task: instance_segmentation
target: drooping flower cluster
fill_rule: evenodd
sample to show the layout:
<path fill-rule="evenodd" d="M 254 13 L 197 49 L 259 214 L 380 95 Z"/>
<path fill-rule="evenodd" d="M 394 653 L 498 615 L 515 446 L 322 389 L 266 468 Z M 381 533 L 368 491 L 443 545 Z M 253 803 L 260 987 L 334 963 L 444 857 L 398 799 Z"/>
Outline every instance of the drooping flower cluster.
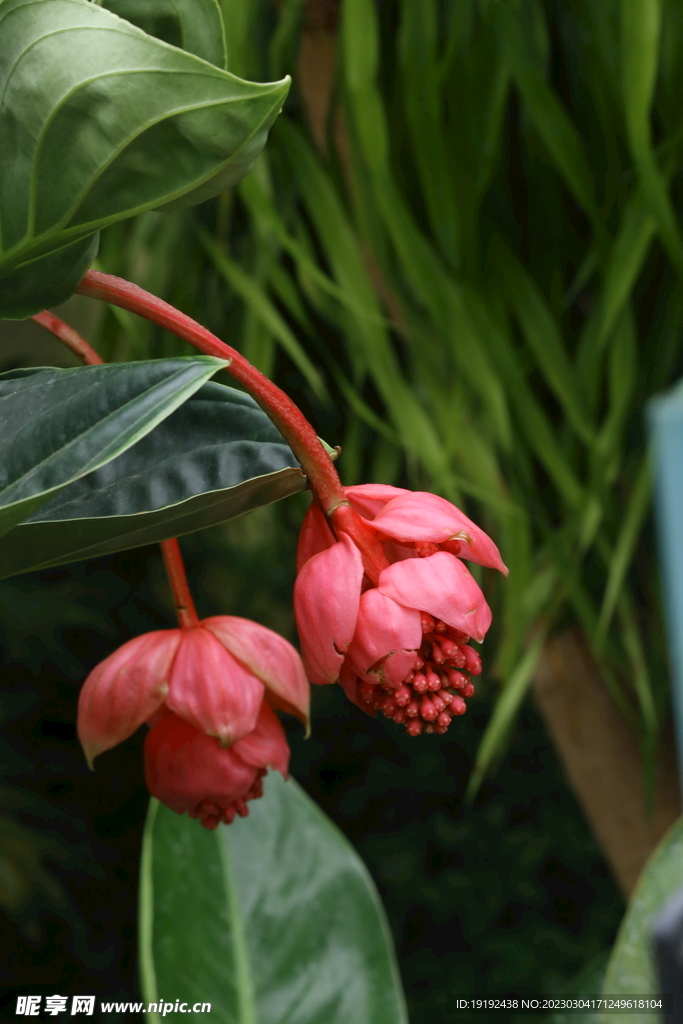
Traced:
<path fill-rule="evenodd" d="M 90 766 L 97 755 L 130 737 L 143 722 L 151 725 L 145 741 L 145 778 L 151 793 L 178 813 L 187 813 L 209 828 L 248 813 L 247 801 L 262 795 L 262 778 L 270 766 L 287 777 L 289 750 L 281 724 L 271 708 L 291 712 L 308 724 L 309 688 L 298 653 L 279 635 L 251 621 L 233 616 L 214 616 L 192 626 L 148 633 L 129 641 L 102 662 L 89 674 L 79 697 L 78 734 Z"/>
<path fill-rule="evenodd" d="M 329 524 L 318 503 L 311 504 L 300 534 L 294 604 L 304 661 L 310 681 L 321 684 L 339 681 L 352 701 L 371 714 L 381 711 L 414 736 L 423 731 L 445 733 L 453 716 L 465 712 L 465 699 L 475 692 L 469 677 L 481 672 L 481 661 L 468 640 L 482 641 L 491 621 L 491 612 L 479 587 L 461 559 L 467 560 L 508 573 L 494 542 L 450 502 L 435 495 L 369 483 L 343 489 L 347 500 L 332 511 Z"/>

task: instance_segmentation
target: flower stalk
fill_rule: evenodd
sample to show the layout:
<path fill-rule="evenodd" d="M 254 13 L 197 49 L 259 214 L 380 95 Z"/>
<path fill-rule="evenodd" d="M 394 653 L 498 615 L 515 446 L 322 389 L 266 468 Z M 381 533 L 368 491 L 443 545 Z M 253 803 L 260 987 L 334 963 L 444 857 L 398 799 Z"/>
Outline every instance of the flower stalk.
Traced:
<path fill-rule="evenodd" d="M 59 317 L 50 311 L 45 310 L 31 317 L 31 320 L 59 339 L 68 348 L 78 356 L 85 365 L 100 365 L 105 362 L 99 355 L 77 331 Z"/>
<path fill-rule="evenodd" d="M 248 391 L 270 418 L 295 453 L 317 498 L 327 514 L 346 501 L 341 482 L 334 466 L 313 428 L 293 401 L 236 350 L 222 341 L 190 317 L 135 284 L 111 275 L 91 270 L 87 272 L 77 288 L 78 293 L 110 303 L 142 316 L 177 335 L 204 354 L 218 357 L 229 361 L 226 371 Z"/>
<path fill-rule="evenodd" d="M 198 625 L 199 621 L 189 587 L 179 544 L 176 538 L 159 542 L 172 592 L 177 619 L 181 628 L 189 628 Z M 84 365 L 104 365 L 104 360 L 76 330 L 55 314 L 49 311 L 44 311 L 31 317 L 34 322 L 56 337 L 81 359 Z"/>
<path fill-rule="evenodd" d="M 174 599 L 174 605 L 179 626 L 186 629 L 200 625 L 187 579 L 184 563 L 177 538 L 172 538 L 160 543 L 167 575 Z"/>

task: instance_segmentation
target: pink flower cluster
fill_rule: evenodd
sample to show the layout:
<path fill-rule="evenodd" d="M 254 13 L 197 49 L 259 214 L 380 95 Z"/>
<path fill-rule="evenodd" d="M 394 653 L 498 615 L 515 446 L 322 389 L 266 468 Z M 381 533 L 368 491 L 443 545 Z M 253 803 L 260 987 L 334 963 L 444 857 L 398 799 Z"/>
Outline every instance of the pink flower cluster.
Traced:
<path fill-rule="evenodd" d="M 150 726 L 145 742 L 145 777 L 151 793 L 174 810 L 199 819 L 208 829 L 248 813 L 247 801 L 261 795 L 263 777 L 270 766 L 287 777 L 289 750 L 282 726 L 271 708 L 291 712 L 308 725 L 309 688 L 297 651 L 279 635 L 249 620 L 231 616 L 217 616 L 200 621 L 197 626 L 152 632 L 133 639 L 114 652 L 90 673 L 81 691 L 78 710 L 78 734 L 90 766 L 97 755 L 125 740 L 145 722 Z"/>
<path fill-rule="evenodd" d="M 475 692 L 468 676 L 481 672 L 481 661 L 468 640 L 482 641 L 491 622 L 491 612 L 480 589 L 462 559 L 508 573 L 494 542 L 451 503 L 430 493 L 413 492 L 389 486 L 368 484 L 345 488 L 346 502 L 334 509 L 328 521 L 318 503 L 311 504 L 300 534 L 294 603 L 304 662 L 310 682 L 321 684 L 339 681 L 352 701 L 373 715 L 378 709 L 414 736 L 423 731 L 445 733 L 453 716 L 465 712 L 464 698 Z"/>

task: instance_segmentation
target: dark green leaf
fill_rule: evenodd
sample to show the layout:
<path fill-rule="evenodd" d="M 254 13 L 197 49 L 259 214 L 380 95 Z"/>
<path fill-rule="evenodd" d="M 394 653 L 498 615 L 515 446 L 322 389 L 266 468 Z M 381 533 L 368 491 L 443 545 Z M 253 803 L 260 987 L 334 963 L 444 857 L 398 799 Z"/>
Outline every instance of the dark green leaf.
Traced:
<path fill-rule="evenodd" d="M 12 532 L 0 550 L 0 577 L 134 547 L 201 529 L 302 490 L 308 484 L 293 454 L 266 415 L 247 394 L 210 382 L 122 456 L 69 486 Z"/>
<path fill-rule="evenodd" d="M 10 300 L 7 312 L 0 306 L 0 316 L 15 314 L 11 295 L 17 280 L 24 290 L 22 307 L 33 313 L 47 304 L 41 279 L 34 279 L 35 289 L 27 290 L 26 263 L 94 234 L 100 228 L 150 208 L 203 201 L 239 180 L 250 169 L 287 94 L 288 83 L 248 84 L 192 54 L 168 45 L 87 0 L 0 0 L 0 92 L 4 97 L 0 113 L 0 152 L 13 154 L 0 164 L 0 281 Z M 74 254 L 74 266 L 84 259 L 80 247 Z"/>
<path fill-rule="evenodd" d="M 0 432 L 3 444 L 0 453 L 0 534 L 6 533 L 69 484 L 103 466 L 135 444 L 190 397 L 208 378 L 225 364 L 222 360 L 204 356 L 192 358 L 159 360 L 127 364 L 84 367 L 75 369 L 36 369 L 11 371 L 0 376 Z"/>
<path fill-rule="evenodd" d="M 193 54 L 225 70 L 227 65 L 224 29 L 218 0 L 128 0 L 103 0 L 102 6 L 142 29 L 146 33 Z"/>
<path fill-rule="evenodd" d="M 44 308 L 56 306 L 68 299 L 97 256 L 99 240 L 99 232 L 47 254 L 19 265 L 7 276 L 0 276 L 0 315 L 5 319 L 24 319 L 34 314 L 38 306 Z"/>
<path fill-rule="evenodd" d="M 250 816 L 208 833 L 194 820 L 180 816 L 153 800 L 143 842 L 140 905 L 141 985 L 145 1001 L 211 1002 L 211 1021 L 232 1024 L 408 1024 L 387 926 L 378 896 L 362 862 L 334 826 L 291 779 L 286 784 L 273 771 L 265 781 L 265 798 L 252 802 Z M 150 1024 L 161 1018 L 147 1012 Z"/>

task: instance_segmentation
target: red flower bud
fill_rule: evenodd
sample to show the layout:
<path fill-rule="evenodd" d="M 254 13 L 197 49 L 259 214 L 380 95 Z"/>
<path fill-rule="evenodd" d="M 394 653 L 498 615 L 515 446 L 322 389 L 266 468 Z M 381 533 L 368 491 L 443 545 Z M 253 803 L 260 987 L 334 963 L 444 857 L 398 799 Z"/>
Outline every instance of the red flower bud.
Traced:
<path fill-rule="evenodd" d="M 145 740 L 145 779 L 150 792 L 177 813 L 187 813 L 209 828 L 214 828 L 222 821 L 230 824 L 236 814 L 243 816 L 248 813 L 246 802 L 262 794 L 261 780 L 269 766 L 277 770 L 286 778 L 288 773 L 289 750 L 283 729 L 274 713 L 263 703 L 260 709 L 254 729 L 227 749 L 176 714 L 164 711 L 155 722 Z"/>

